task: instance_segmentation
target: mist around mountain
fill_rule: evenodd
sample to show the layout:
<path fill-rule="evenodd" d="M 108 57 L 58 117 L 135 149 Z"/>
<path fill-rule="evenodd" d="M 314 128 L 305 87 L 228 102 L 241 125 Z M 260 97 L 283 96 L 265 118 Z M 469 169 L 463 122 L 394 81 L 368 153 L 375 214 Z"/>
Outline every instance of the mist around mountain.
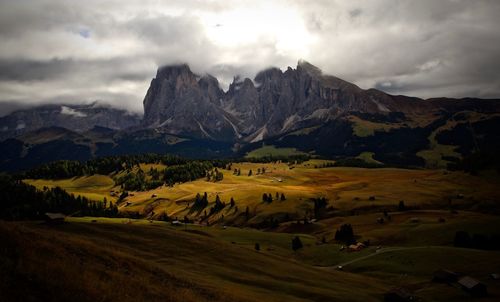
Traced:
<path fill-rule="evenodd" d="M 187 64 L 160 67 L 145 96 L 143 117 L 121 110 L 95 105 L 48 105 L 32 109 L 21 110 L 0 118 L 0 149 L 4 150 L 0 159 L 0 168 L 9 170 L 29 167 L 34 164 L 59 159 L 84 160 L 98 156 L 145 153 L 171 153 L 197 158 L 243 157 L 251 151 L 266 146 L 296 149 L 311 156 L 359 159 L 395 166 L 446 167 L 478 152 L 493 153 L 499 150 L 500 100 L 438 98 L 425 100 L 419 98 L 390 94 L 374 89 L 365 90 L 353 84 L 333 76 L 323 74 L 320 69 L 305 61 L 299 61 L 297 66 L 283 71 L 277 68 L 269 68 L 258 73 L 254 79 L 235 77 L 227 91 L 221 89 L 218 80 L 210 75 L 198 75 L 192 72 Z"/>

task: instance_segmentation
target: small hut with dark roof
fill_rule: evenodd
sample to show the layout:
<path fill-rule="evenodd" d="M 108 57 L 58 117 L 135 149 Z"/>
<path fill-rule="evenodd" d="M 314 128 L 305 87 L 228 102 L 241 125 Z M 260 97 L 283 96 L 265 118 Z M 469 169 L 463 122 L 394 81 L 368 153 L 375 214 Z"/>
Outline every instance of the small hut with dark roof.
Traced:
<path fill-rule="evenodd" d="M 464 277 L 459 279 L 458 282 L 462 289 L 469 293 L 473 296 L 478 297 L 482 297 L 487 296 L 487 289 L 486 285 L 475 279 L 471 277 L 467 276 Z"/>
<path fill-rule="evenodd" d="M 459 275 L 455 272 L 445 269 L 441 269 L 436 271 L 433 273 L 433 282 L 444 283 L 451 284 L 449 283 L 457 282 Z"/>
<path fill-rule="evenodd" d="M 61 213 L 45 213 L 44 217 L 47 224 L 61 224 L 65 222 L 65 215 Z"/>

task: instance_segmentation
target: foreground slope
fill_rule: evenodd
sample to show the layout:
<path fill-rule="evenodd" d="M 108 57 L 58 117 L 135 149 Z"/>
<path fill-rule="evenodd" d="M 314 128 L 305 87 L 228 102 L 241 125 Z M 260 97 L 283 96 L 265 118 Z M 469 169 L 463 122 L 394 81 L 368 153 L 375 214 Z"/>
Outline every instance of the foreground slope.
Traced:
<path fill-rule="evenodd" d="M 277 256 L 267 255 L 216 239 L 206 235 L 195 234 L 156 224 L 143 226 L 139 225 L 88 223 L 71 223 L 55 227 L 31 223 L 1 223 L 0 224 L 0 238 L 7 244 L 0 251 L 2 299 L 25 301 L 63 300 L 82 301 L 135 301 L 139 300 L 160 301 L 325 301 L 332 300 L 379 301 L 387 285 L 374 279 L 343 272 L 327 272 Z"/>

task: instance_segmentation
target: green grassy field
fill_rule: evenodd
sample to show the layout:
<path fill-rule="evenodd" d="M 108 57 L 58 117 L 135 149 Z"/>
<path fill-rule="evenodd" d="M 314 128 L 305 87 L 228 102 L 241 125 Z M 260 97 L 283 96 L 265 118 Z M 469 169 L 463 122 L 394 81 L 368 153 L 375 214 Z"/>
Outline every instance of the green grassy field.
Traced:
<path fill-rule="evenodd" d="M 227 204 L 232 197 L 236 204 L 235 208 L 227 207 L 217 214 L 210 217 L 210 223 L 220 223 L 223 214 L 225 224 L 248 225 L 257 224 L 267 219 L 274 218 L 283 220 L 286 215 L 291 220 L 299 219 L 312 214 L 313 206 L 311 198 L 326 197 L 330 206 L 340 213 L 363 212 L 380 212 L 384 207 L 394 211 L 401 200 L 410 208 L 429 209 L 455 208 L 477 210 L 488 212 L 490 208 L 497 208 L 499 180 L 495 177 L 474 176 L 460 172 L 447 172 L 440 170 L 372 169 L 356 168 L 317 168 L 327 161 L 313 160 L 292 166 L 284 163 L 234 163 L 231 171 L 223 170 L 224 178 L 219 182 L 209 182 L 204 179 L 175 185 L 171 187 L 163 186 L 150 191 L 132 193 L 120 207 L 120 211 L 143 213 L 147 210 L 157 216 L 166 213 L 169 217 L 182 219 L 185 215 L 197 221 L 204 212 L 191 212 L 190 208 L 197 193 L 207 192 L 210 208 L 214 202 L 217 194 Z M 53 181 L 49 180 L 24 180 L 38 188 L 59 186 L 72 193 L 99 200 L 105 197 L 109 200 L 116 200 L 116 196 L 111 196 L 110 190 L 117 190 L 110 176 L 96 175 L 92 176 Z M 274 200 L 271 204 L 261 201 L 264 193 L 273 195 Z M 248 206 L 250 215 L 249 220 L 242 220 L 242 215 Z M 286 195 L 286 201 L 276 200 L 276 193 Z M 236 176 L 232 171 L 237 168 L 241 170 L 241 176 Z M 257 169 L 266 168 L 266 173 L 257 175 Z M 253 176 L 248 176 L 250 169 Z"/>
<path fill-rule="evenodd" d="M 39 179 L 25 180 L 25 182 L 34 186 L 40 189 L 44 187 L 52 188 L 55 187 L 60 187 L 66 190 L 67 192 L 86 197 L 92 200 L 100 201 L 106 198 L 107 200 L 116 201 L 117 197 L 111 195 L 111 190 L 119 190 L 115 186 L 115 184 L 112 178 L 106 175 L 91 175 L 93 176 L 78 177 L 61 180 L 49 180 Z"/>

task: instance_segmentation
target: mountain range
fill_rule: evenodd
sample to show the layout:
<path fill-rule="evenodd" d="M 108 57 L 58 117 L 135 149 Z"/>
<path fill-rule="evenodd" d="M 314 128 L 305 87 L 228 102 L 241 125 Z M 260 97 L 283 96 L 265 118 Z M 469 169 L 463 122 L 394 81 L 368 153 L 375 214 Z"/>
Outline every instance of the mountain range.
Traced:
<path fill-rule="evenodd" d="M 30 109 L 16 111 L 6 116 L 0 118 L 0 140 L 8 138 L 15 137 L 43 128 L 56 127 L 60 127 L 77 132 L 82 132 L 90 130 L 96 126 L 119 130 L 139 125 L 141 121 L 141 117 L 137 114 L 133 114 L 123 110 L 107 107 L 100 106 L 95 103 L 83 105 L 45 105 Z"/>
<path fill-rule="evenodd" d="M 192 157 L 217 157 L 242 156 L 265 145 L 293 148 L 305 153 L 327 157 L 346 157 L 393 165 L 443 167 L 477 151 L 495 152 L 500 149 L 500 101 L 469 98 L 461 99 L 439 98 L 425 100 L 413 97 L 391 95 L 376 89 L 365 90 L 353 84 L 333 76 L 323 74 L 321 70 L 305 61 L 299 61 L 297 67 L 283 71 L 277 68 L 270 68 L 260 72 L 252 79 L 235 77 L 227 91 L 222 90 L 217 79 L 210 75 L 197 75 L 185 64 L 160 67 L 144 98 L 144 116 L 131 115 L 125 111 L 93 105 L 74 106 L 66 105 L 53 105 L 15 112 L 0 119 L 0 152 L 0 169 L 27 168 L 37 163 L 58 159 L 83 159 L 106 155 L 148 152 L 170 152 Z"/>

